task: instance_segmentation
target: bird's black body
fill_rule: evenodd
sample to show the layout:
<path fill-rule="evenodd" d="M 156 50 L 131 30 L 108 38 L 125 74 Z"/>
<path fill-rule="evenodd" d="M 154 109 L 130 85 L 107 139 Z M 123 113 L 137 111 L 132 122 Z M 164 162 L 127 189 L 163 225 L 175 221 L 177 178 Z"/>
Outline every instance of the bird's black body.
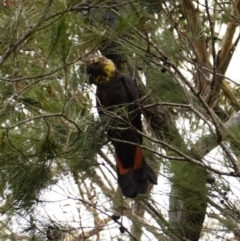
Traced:
<path fill-rule="evenodd" d="M 107 115 L 111 116 L 111 112 L 117 114 L 117 118 L 112 118 L 113 120 L 110 127 L 107 132 L 115 148 L 116 156 L 116 161 L 118 177 L 118 181 L 123 193 L 127 197 L 134 197 L 139 193 L 146 193 L 148 188 L 148 181 L 156 185 L 157 181 L 157 177 L 149 165 L 145 162 L 143 150 L 140 146 L 142 145 L 142 135 L 137 131 L 142 132 L 141 112 L 138 103 L 139 95 L 135 83 L 129 75 L 119 72 L 111 61 L 103 57 L 96 58 L 92 63 L 87 64 L 87 71 L 90 76 L 89 78 L 90 82 L 97 85 L 96 95 L 96 99 L 98 110 L 100 116 Z"/>

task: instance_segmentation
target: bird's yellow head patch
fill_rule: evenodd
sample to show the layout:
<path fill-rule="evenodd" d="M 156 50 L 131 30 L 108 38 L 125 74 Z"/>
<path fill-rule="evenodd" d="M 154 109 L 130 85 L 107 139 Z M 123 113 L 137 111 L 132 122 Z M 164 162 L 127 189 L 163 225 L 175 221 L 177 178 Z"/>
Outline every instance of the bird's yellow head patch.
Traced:
<path fill-rule="evenodd" d="M 90 78 L 90 82 L 94 84 L 99 85 L 107 82 L 115 75 L 116 71 L 117 70 L 115 65 L 111 60 L 106 58 L 102 56 L 94 56 L 85 60 L 86 65 L 86 69 L 87 73 L 91 75 Z"/>

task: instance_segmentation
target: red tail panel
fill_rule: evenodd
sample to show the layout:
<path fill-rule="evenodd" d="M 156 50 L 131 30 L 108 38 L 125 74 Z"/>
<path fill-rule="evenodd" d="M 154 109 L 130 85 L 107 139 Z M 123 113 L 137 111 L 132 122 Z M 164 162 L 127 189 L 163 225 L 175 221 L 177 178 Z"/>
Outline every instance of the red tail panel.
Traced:
<path fill-rule="evenodd" d="M 144 159 L 144 155 L 143 151 L 140 147 L 136 147 L 134 162 L 133 170 L 134 168 L 134 170 L 137 169 L 141 168 L 143 164 Z"/>
<path fill-rule="evenodd" d="M 123 168 L 122 162 L 116 153 L 116 162 L 118 178 L 118 182 L 121 188 L 124 195 L 124 196 L 128 197 L 133 198 L 139 193 L 146 193 L 148 189 L 148 171 L 147 164 L 144 159 L 144 155 L 143 151 L 140 147 L 136 147 L 135 149 L 135 153 L 133 166 L 132 166 L 128 168 Z"/>
<path fill-rule="evenodd" d="M 118 171 L 120 175 L 126 175 L 128 172 L 130 168 L 124 169 L 120 160 L 116 154 L 116 164 Z"/>

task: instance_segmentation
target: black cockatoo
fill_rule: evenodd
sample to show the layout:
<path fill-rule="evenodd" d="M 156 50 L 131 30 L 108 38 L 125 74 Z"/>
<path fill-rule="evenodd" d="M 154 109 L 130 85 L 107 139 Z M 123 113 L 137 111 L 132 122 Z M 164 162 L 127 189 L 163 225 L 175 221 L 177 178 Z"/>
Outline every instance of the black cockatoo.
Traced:
<path fill-rule="evenodd" d="M 115 120 L 107 131 L 107 133 L 110 138 L 115 149 L 115 154 L 117 170 L 118 182 L 122 190 L 124 196 L 134 198 L 139 193 L 146 193 L 148 189 L 148 182 L 155 184 L 157 184 L 157 178 L 151 167 L 145 162 L 143 149 L 138 145 L 142 145 L 142 135 L 137 132 L 137 130 L 142 131 L 141 111 L 137 102 L 139 98 L 137 88 L 133 79 L 128 75 L 119 71 L 111 60 L 101 56 L 93 56 L 85 60 L 87 74 L 89 74 L 89 83 L 97 85 L 96 94 L 96 101 L 100 117 L 109 112 L 116 112 L 124 120 L 125 124 Z M 125 109 L 118 109 L 124 105 Z M 122 114 L 118 112 L 122 110 Z"/>

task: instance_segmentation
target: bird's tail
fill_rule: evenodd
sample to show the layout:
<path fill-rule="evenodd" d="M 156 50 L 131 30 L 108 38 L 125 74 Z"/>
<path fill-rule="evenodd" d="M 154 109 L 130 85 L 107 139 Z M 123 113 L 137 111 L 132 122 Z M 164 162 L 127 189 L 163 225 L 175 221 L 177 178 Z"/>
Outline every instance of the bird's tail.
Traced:
<path fill-rule="evenodd" d="M 154 184 L 157 184 L 157 177 L 152 168 L 148 165 L 144 159 L 144 155 L 143 151 L 140 147 L 136 147 L 135 155 L 134 160 L 134 165 L 130 167 L 126 168 L 123 167 L 123 161 L 119 158 L 117 154 L 116 155 L 116 161 L 118 178 L 118 182 L 122 190 L 124 196 L 131 198 L 135 198 L 138 193 L 146 193 L 148 189 L 148 182 L 150 182 Z"/>

